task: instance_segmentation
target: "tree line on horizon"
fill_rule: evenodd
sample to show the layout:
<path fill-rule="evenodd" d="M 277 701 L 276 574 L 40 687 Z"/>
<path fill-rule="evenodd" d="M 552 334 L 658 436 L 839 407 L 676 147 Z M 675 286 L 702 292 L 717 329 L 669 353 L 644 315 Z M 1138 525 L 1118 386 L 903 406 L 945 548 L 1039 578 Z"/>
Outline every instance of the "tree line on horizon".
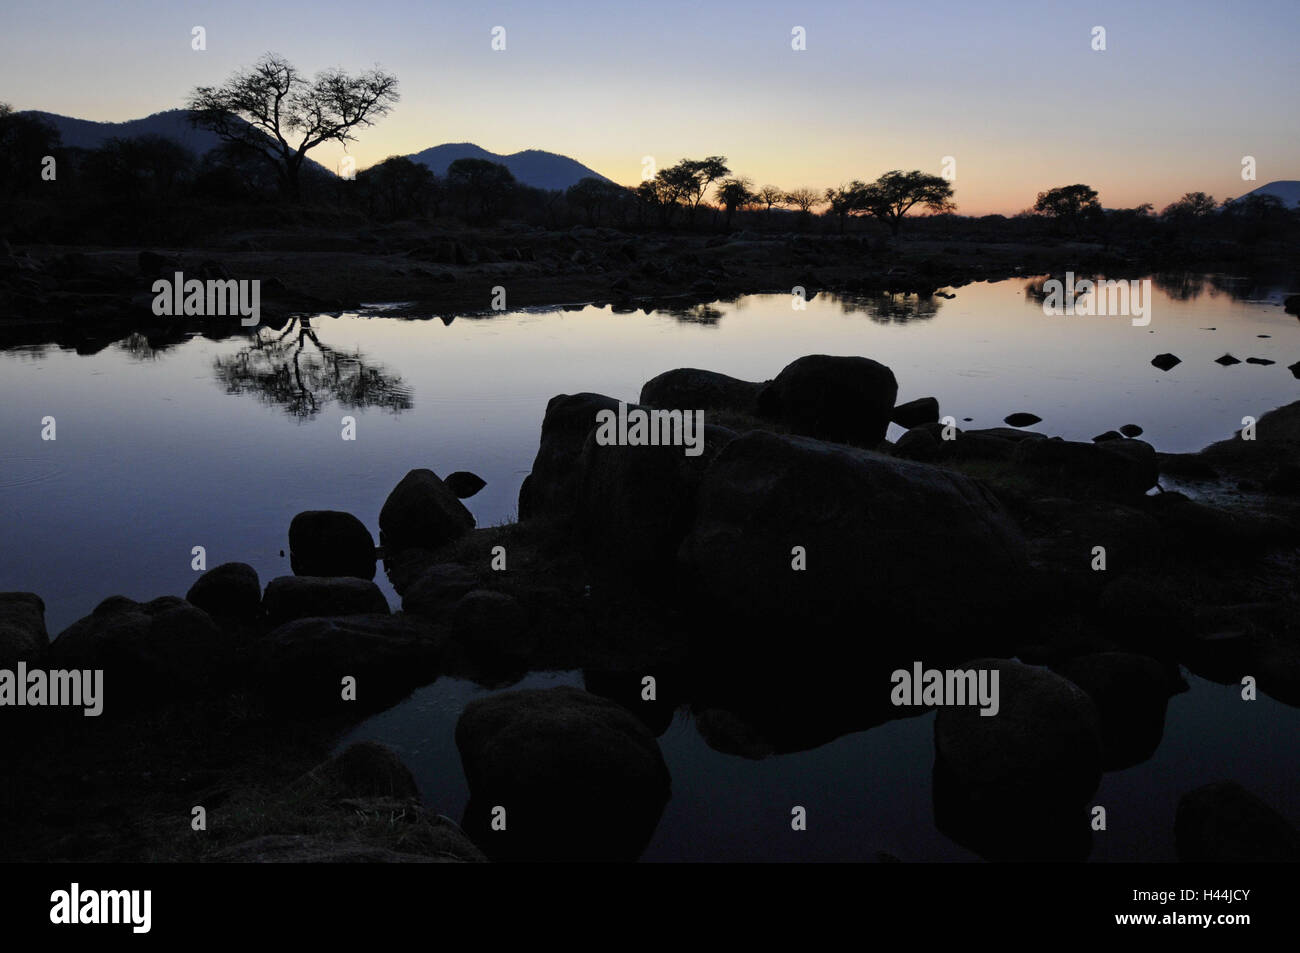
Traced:
<path fill-rule="evenodd" d="M 754 229 L 806 230 L 817 225 L 842 234 L 865 218 L 881 223 L 896 242 L 905 218 L 916 209 L 927 211 L 929 224 L 966 222 L 989 228 L 1046 224 L 1048 234 L 1063 238 L 1154 237 L 1161 227 L 1191 234 L 1230 230 L 1236 240 L 1252 241 L 1297 229 L 1300 210 L 1285 209 L 1275 197 L 1254 195 L 1218 203 L 1203 192 L 1188 193 L 1156 215 L 1149 203 L 1130 209 L 1103 209 L 1094 188 L 1079 183 L 1040 192 L 1033 206 L 1014 216 L 958 217 L 950 180 L 918 170 L 886 172 L 870 183 L 858 180 L 828 188 L 759 186 L 732 171 L 724 155 L 680 159 L 632 187 L 589 176 L 564 190 L 541 190 L 518 182 L 506 166 L 476 157 L 454 160 L 442 177 L 406 156 L 394 156 L 344 179 L 309 161 L 308 152 L 327 142 L 346 143 L 389 112 L 399 98 L 396 77 L 376 69 L 353 76 L 334 68 L 307 79 L 282 57 L 267 53 L 249 69 L 237 71 L 222 86 L 194 88 L 186 102 L 192 124 L 215 133 L 222 145 L 200 156 L 159 135 L 110 140 L 95 150 L 63 149 L 54 127 L 0 103 L 0 194 L 11 200 L 63 196 L 83 205 L 82 225 L 91 226 L 96 214 L 129 233 L 185 202 L 284 210 L 289 217 L 304 207 L 326 207 L 379 221 L 455 218 L 471 224 L 489 224 L 507 217 L 549 227 L 583 224 L 643 229 L 732 231 L 737 222 Z M 56 189 L 39 175 L 44 156 L 60 160 Z"/>

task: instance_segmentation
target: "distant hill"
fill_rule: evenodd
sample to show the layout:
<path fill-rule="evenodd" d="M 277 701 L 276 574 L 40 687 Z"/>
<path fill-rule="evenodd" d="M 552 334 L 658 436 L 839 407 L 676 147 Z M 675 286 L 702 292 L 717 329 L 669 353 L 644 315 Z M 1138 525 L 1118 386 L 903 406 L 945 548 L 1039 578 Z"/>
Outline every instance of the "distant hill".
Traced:
<path fill-rule="evenodd" d="M 507 167 L 518 181 L 526 185 L 547 190 L 566 189 L 583 178 L 590 177 L 608 181 L 605 177 L 576 161 L 563 155 L 532 149 L 505 155 L 494 154 L 472 143 L 447 143 L 407 156 L 412 160 L 425 165 L 438 175 L 444 175 L 452 162 L 461 158 L 477 158 L 499 163 Z"/>
<path fill-rule="evenodd" d="M 76 148 L 95 149 L 111 138 L 129 138 L 147 135 L 157 135 L 180 143 L 195 154 L 200 156 L 218 145 L 220 140 L 214 133 L 193 127 L 189 124 L 186 110 L 177 109 L 157 113 L 144 118 L 114 123 L 79 119 L 41 111 L 27 111 L 26 114 L 44 119 L 59 131 L 63 145 Z"/>
<path fill-rule="evenodd" d="M 153 114 L 144 118 L 115 123 L 86 120 L 31 109 L 23 114 L 43 118 L 59 132 L 63 146 L 95 150 L 111 138 L 130 138 L 148 135 L 155 135 L 177 142 L 189 150 L 197 157 L 220 145 L 221 140 L 215 133 L 192 126 L 189 122 L 187 109 L 174 109 Z M 309 156 L 306 162 L 319 171 L 329 171 Z"/>
<path fill-rule="evenodd" d="M 1295 209 L 1300 202 L 1300 180 L 1279 180 L 1265 184 L 1246 194 L 1249 195 L 1271 195 L 1279 199 L 1285 207 Z"/>

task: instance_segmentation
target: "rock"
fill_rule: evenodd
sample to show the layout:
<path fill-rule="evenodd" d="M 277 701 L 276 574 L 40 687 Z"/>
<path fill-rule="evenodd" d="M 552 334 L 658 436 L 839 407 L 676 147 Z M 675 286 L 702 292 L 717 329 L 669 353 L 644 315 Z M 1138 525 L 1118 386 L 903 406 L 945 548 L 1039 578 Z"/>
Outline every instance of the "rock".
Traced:
<path fill-rule="evenodd" d="M 1143 428 L 1135 424 L 1125 424 L 1120 429 L 1120 433 L 1124 436 L 1130 438 L 1135 438 L 1143 434 Z"/>
<path fill-rule="evenodd" d="M 39 664 L 49 648 L 49 640 L 44 620 L 45 607 L 42 599 L 34 593 L 20 592 L 0 593 L 0 669 L 13 669 L 17 662 L 24 661 L 30 664 Z"/>
<path fill-rule="evenodd" d="M 1267 366 L 1277 363 L 1273 360 L 1254 357 L 1248 357 L 1245 363 L 1256 365 Z"/>
<path fill-rule="evenodd" d="M 1170 370 L 1175 366 L 1181 363 L 1181 359 L 1170 353 L 1164 353 L 1158 355 L 1152 359 L 1151 364 L 1161 370 L 1166 372 Z"/>
<path fill-rule="evenodd" d="M 373 741 L 366 741 L 352 744 L 343 751 L 309 771 L 304 780 L 324 790 L 332 797 L 367 797 L 380 796 L 411 800 L 418 800 L 420 796 L 418 786 L 410 771 L 390 748 Z"/>
<path fill-rule="evenodd" d="M 990 860 L 1082 859 L 1087 853 L 1089 838 L 1085 806 L 1100 782 L 1102 751 L 1097 712 L 1089 696 L 1072 682 L 1047 670 L 1004 659 L 978 659 L 961 664 L 961 669 L 998 671 L 999 714 L 984 717 L 977 706 L 940 707 L 935 722 L 935 817 L 940 830 Z"/>
<path fill-rule="evenodd" d="M 736 435 L 731 430 L 706 424 L 703 430 L 700 456 L 686 456 L 683 446 L 652 446 L 598 445 L 593 430 L 578 462 L 579 478 L 576 524 L 585 549 L 598 561 L 611 561 L 626 572 L 644 571 L 658 575 L 673 569 L 675 555 L 694 518 L 696 490 L 707 466 Z"/>
<path fill-rule="evenodd" d="M 435 550 L 465 535 L 475 526 L 474 518 L 455 495 L 431 469 L 412 469 L 389 495 L 382 508 L 379 519 L 382 545 L 387 549 L 397 550 L 413 547 Z"/>
<path fill-rule="evenodd" d="M 271 626 L 277 626 L 296 619 L 367 614 L 388 614 L 389 606 L 379 587 L 371 581 L 347 577 L 282 576 L 271 580 L 267 585 L 263 599 L 263 605 Z"/>
<path fill-rule="evenodd" d="M 1226 354 L 1214 360 L 1215 362 L 1223 366 L 1229 366 L 1241 363 L 1241 361 L 1230 354 Z"/>
<path fill-rule="evenodd" d="M 574 510 L 578 485 L 578 463 L 589 434 L 596 428 L 596 414 L 603 409 L 617 412 L 619 402 L 613 398 L 591 393 L 582 393 L 574 395 L 558 395 L 549 400 L 542 425 L 540 445 L 530 473 L 523 482 L 519 496 L 518 509 L 520 521 L 544 517 L 552 518 L 570 516 Z"/>
<path fill-rule="evenodd" d="M 1284 310 L 1288 313 L 1300 316 L 1300 295 L 1289 295 L 1284 302 Z"/>
<path fill-rule="evenodd" d="M 1118 440 L 1123 439 L 1123 435 L 1119 432 L 1112 430 L 1093 437 L 1092 440 L 1095 443 L 1100 443 L 1112 440 Z"/>
<path fill-rule="evenodd" d="M 942 453 L 941 438 L 926 426 L 920 426 L 907 430 L 895 443 L 892 451 L 894 456 L 914 461 L 929 462 L 939 459 Z"/>
<path fill-rule="evenodd" d="M 1300 360 L 1295 363 L 1288 366 L 1288 370 L 1298 379 L 1300 379 Z"/>
<path fill-rule="evenodd" d="M 1112 637 L 1125 645 L 1163 655 L 1173 651 L 1186 638 L 1191 626 L 1191 612 L 1180 598 L 1157 584 L 1151 575 L 1132 571 L 1136 567 L 1121 566 L 1108 551 L 1108 576 L 1117 570 L 1122 573 L 1105 585 L 1097 602 L 1096 610 L 1098 619 Z"/>
<path fill-rule="evenodd" d="M 715 411 L 727 411 L 751 416 L 756 415 L 758 395 L 766 384 L 746 381 L 715 372 L 693 368 L 679 368 L 662 373 L 644 384 L 639 395 L 639 404 L 652 408 Z"/>
<path fill-rule="evenodd" d="M 1133 766 L 1150 758 L 1162 740 L 1167 702 L 1172 695 L 1187 691 L 1187 686 L 1177 672 L 1151 657 L 1123 652 L 1105 652 L 1074 657 L 1054 667 L 1055 671 L 1083 689 L 1090 697 L 1097 709 L 1103 749 L 1103 770 L 1112 771 Z"/>
<path fill-rule="evenodd" d="M 477 589 L 467 594 L 457 602 L 452 614 L 453 637 L 479 657 L 495 661 L 517 662 L 528 658 L 535 648 L 535 640 L 525 637 L 527 621 L 524 611 L 513 597 L 507 594 L 484 589 Z"/>
<path fill-rule="evenodd" d="M 396 851 L 372 844 L 349 840 L 341 841 L 334 837 L 303 835 L 264 835 L 222 849 L 213 854 L 211 860 L 220 863 L 272 863 L 315 864 L 354 863 L 360 864 L 399 863 L 471 862 L 481 860 L 481 856 L 460 857 L 452 855 L 430 855 Z M 477 854 L 477 848 L 470 848 Z"/>
<path fill-rule="evenodd" d="M 237 562 L 223 563 L 204 573 L 187 592 L 186 601 L 203 610 L 215 619 L 232 619 L 246 621 L 257 618 L 261 612 L 262 590 L 257 572 L 248 564 Z"/>
<path fill-rule="evenodd" d="M 403 612 L 419 615 L 431 619 L 440 619 L 448 615 L 456 603 L 466 594 L 478 586 L 478 577 L 461 565 L 452 563 L 441 563 L 430 566 L 404 593 L 402 606 Z"/>
<path fill-rule="evenodd" d="M 1019 412 L 1008 415 L 1003 421 L 1013 427 L 1028 427 L 1040 422 L 1043 419 L 1031 413 L 1023 412 Z"/>
<path fill-rule="evenodd" d="M 354 615 L 328 618 L 301 618 L 276 628 L 256 644 L 255 681 L 267 702 L 275 709 L 293 712 L 335 712 L 351 716 L 388 707 L 406 696 L 411 690 L 435 680 L 446 639 L 446 631 L 396 615 Z M 356 700 L 342 699 L 342 678 L 355 678 Z"/>
<path fill-rule="evenodd" d="M 1293 825 L 1262 800 L 1234 781 L 1219 781 L 1190 791 L 1180 799 L 1175 820 L 1175 832 L 1178 856 L 1181 862 L 1236 863 L 1274 862 L 1293 863 L 1300 861 L 1300 836 Z"/>
<path fill-rule="evenodd" d="M 358 518 L 347 512 L 324 510 L 298 512 L 291 522 L 289 533 L 291 565 L 294 574 L 299 576 L 350 577 L 372 580 L 375 574 L 376 564 L 374 540 L 369 531 Z"/>
<path fill-rule="evenodd" d="M 102 601 L 91 614 L 70 625 L 50 645 L 49 661 L 51 668 L 103 669 L 107 709 L 131 709 L 149 707 L 161 701 L 187 697 L 221 687 L 222 678 L 234 659 L 234 646 L 202 609 L 174 596 L 164 596 L 143 604 L 117 595 Z"/>
<path fill-rule="evenodd" d="M 753 430 L 728 443 L 706 471 L 697 496 L 697 518 L 682 548 L 683 558 L 702 586 L 713 609 L 751 621 L 757 628 L 744 636 L 749 650 L 762 653 L 786 651 L 787 634 L 800 631 L 806 650 L 841 653 L 846 634 L 870 626 L 862 648 L 882 648 L 895 628 L 917 642 L 967 632 L 971 616 L 985 611 L 1001 617 L 1007 593 L 1016 592 L 1027 571 L 1025 545 L 1018 528 L 984 485 L 952 471 L 813 440 Z M 807 569 L 792 570 L 792 547 L 804 547 Z M 768 645 L 758 633 L 779 630 L 778 641 Z M 943 586 L 944 598 L 936 598 L 928 583 Z"/>
<path fill-rule="evenodd" d="M 939 401 L 933 397 L 922 397 L 894 407 L 891 417 L 892 422 L 909 429 L 928 423 L 937 423 L 940 418 Z"/>
<path fill-rule="evenodd" d="M 1154 448 L 1139 439 L 1110 440 L 1095 444 L 1052 439 L 1024 441 L 1017 445 L 1012 458 L 1016 466 L 1027 475 L 1045 485 L 1063 488 L 1067 497 L 1092 494 L 1117 499 L 1142 495 L 1158 481 L 1159 473 Z"/>
<path fill-rule="evenodd" d="M 456 497 L 460 499 L 470 498 L 486 487 L 486 481 L 472 472 L 464 471 L 457 471 L 452 473 L 443 481 Z"/>
<path fill-rule="evenodd" d="M 1300 464 L 1283 462 L 1273 469 L 1265 480 L 1263 486 L 1266 492 L 1285 495 L 1300 495 Z"/>
<path fill-rule="evenodd" d="M 479 846 L 494 860 L 589 861 L 635 861 L 652 836 L 670 794 L 670 776 L 655 739 L 638 719 L 613 702 L 568 686 L 551 689 L 512 691 L 470 701 L 458 721 L 455 736 L 471 794 L 463 826 Z M 491 831 L 492 811 L 498 805 L 506 811 L 507 829 Z"/>
<path fill-rule="evenodd" d="M 864 357 L 809 355 L 798 359 L 785 367 L 759 394 L 758 407 L 761 416 L 780 422 L 795 433 L 824 440 L 870 447 L 884 441 L 897 393 L 897 382 L 891 368 Z"/>

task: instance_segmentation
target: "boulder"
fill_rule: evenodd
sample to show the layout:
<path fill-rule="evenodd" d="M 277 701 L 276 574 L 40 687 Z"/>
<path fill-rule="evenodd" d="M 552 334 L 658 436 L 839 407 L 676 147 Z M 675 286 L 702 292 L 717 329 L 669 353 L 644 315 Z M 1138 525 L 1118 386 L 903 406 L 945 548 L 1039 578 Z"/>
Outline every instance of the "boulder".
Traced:
<path fill-rule="evenodd" d="M 1093 701 L 1098 713 L 1103 750 L 1103 769 L 1109 771 L 1120 770 L 1143 762 L 1153 755 L 1162 738 L 1168 698 L 1187 690 L 1186 684 L 1174 669 L 1150 657 L 1122 652 L 1105 652 L 1074 657 L 1054 667 L 1055 671 L 1083 689 Z"/>
<path fill-rule="evenodd" d="M 369 531 L 358 518 L 348 512 L 325 510 L 299 512 L 291 522 L 289 532 L 291 566 L 295 575 L 328 577 L 343 576 L 372 580 L 375 574 L 376 564 L 374 540 Z"/>
<path fill-rule="evenodd" d="M 1012 460 L 1022 472 L 1043 484 L 1064 491 L 1070 496 L 1098 496 L 1114 500 L 1141 496 L 1158 482 L 1159 475 L 1158 464 L 1154 448 L 1142 441 L 1133 439 L 1109 440 L 1097 444 L 1069 441 L 1052 438 L 1044 440 L 1025 440 L 1016 445 Z"/>
<path fill-rule="evenodd" d="M 478 577 L 461 565 L 452 563 L 442 563 L 429 566 L 403 594 L 402 612 L 419 615 L 431 619 L 441 619 L 448 615 L 457 602 L 465 595 L 478 586 Z"/>
<path fill-rule="evenodd" d="M 943 452 L 940 436 L 927 426 L 917 426 L 903 433 L 895 443 L 892 452 L 895 457 L 922 462 L 930 462 L 939 459 Z"/>
<path fill-rule="evenodd" d="M 1187 793 L 1180 799 L 1176 813 L 1175 830 L 1178 857 L 1182 862 L 1235 863 L 1273 862 L 1292 863 L 1300 862 L 1300 834 L 1293 825 L 1258 797 L 1234 781 L 1221 781 L 1209 784 Z"/>
<path fill-rule="evenodd" d="M 387 601 L 378 586 L 370 581 L 348 577 L 283 576 L 271 580 L 266 587 L 263 603 L 270 625 L 277 626 L 296 619 L 364 614 L 386 614 L 390 611 Z"/>
<path fill-rule="evenodd" d="M 568 686 L 551 689 L 504 692 L 469 702 L 458 721 L 455 736 L 470 791 L 463 827 L 493 860 L 584 861 L 635 861 L 652 836 L 670 794 L 670 776 L 656 741 L 645 726 L 624 708 L 603 698 Z M 492 814 L 497 807 L 505 811 L 506 829 L 492 830 Z"/>
<path fill-rule="evenodd" d="M 375 615 L 356 615 L 327 618 L 301 618 L 276 628 L 256 644 L 255 680 L 267 701 L 276 709 L 307 712 L 332 711 L 348 714 L 382 709 L 405 697 L 411 690 L 435 680 L 446 639 L 445 631 L 401 616 Z M 342 699 L 342 679 L 349 676 L 356 680 L 356 700 Z"/>
<path fill-rule="evenodd" d="M 540 445 L 531 470 L 521 486 L 518 507 L 520 521 L 543 517 L 564 517 L 573 514 L 579 481 L 577 465 L 588 437 L 597 426 L 596 414 L 603 409 L 617 412 L 619 400 L 590 392 L 573 395 L 558 395 L 549 400 L 542 425 Z"/>
<path fill-rule="evenodd" d="M 390 748 L 373 741 L 355 742 L 343 751 L 309 771 L 303 781 L 322 790 L 332 797 L 389 797 L 408 800 L 419 800 L 418 784 L 408 769 Z"/>
<path fill-rule="evenodd" d="M 1134 438 L 1142 435 L 1144 431 L 1141 426 L 1134 424 L 1126 424 L 1120 427 L 1120 433 L 1124 436 L 1130 438 Z"/>
<path fill-rule="evenodd" d="M 959 668 L 998 671 L 998 711 L 996 716 L 983 716 L 976 706 L 940 707 L 935 722 L 935 816 L 940 830 L 990 860 L 1076 860 L 1086 856 L 1089 842 L 1088 818 L 1084 808 L 1098 786 L 1102 771 L 1102 751 L 1097 712 L 1089 696 L 1072 682 L 1050 671 L 1003 659 L 979 659 L 962 664 Z"/>
<path fill-rule="evenodd" d="M 201 575 L 187 592 L 186 600 L 206 612 L 215 619 L 232 619 L 244 621 L 255 619 L 261 612 L 262 590 L 257 572 L 252 566 L 238 561 L 219 565 Z"/>
<path fill-rule="evenodd" d="M 652 408 L 733 412 L 751 416 L 757 413 L 757 398 L 765 383 L 746 381 L 715 372 L 693 368 L 679 368 L 662 373 L 644 384 L 640 392 L 639 403 Z"/>
<path fill-rule="evenodd" d="M 814 440 L 753 430 L 728 443 L 705 472 L 699 489 L 695 521 L 681 554 L 716 610 L 750 621 L 756 628 L 744 639 L 751 649 L 766 652 L 788 652 L 790 633 L 801 633 L 803 649 L 842 652 L 845 646 L 869 650 L 894 643 L 898 639 L 955 638 L 970 633 L 970 619 L 988 614 L 1013 623 L 1005 613 L 1028 574 L 1025 542 L 1003 507 L 982 484 L 952 471 Z M 806 569 L 794 569 L 795 546 L 804 548 Z M 764 645 L 759 631 L 776 630 L 775 641 Z"/>
<path fill-rule="evenodd" d="M 1041 422 L 1042 418 L 1034 414 L 1026 412 L 1017 412 L 1011 414 L 1004 418 L 1004 422 L 1013 427 L 1027 427 Z"/>
<path fill-rule="evenodd" d="M 435 550 L 467 534 L 475 525 L 474 518 L 457 497 L 431 469 L 414 469 L 409 472 L 388 496 L 382 508 L 379 519 L 382 545 L 387 549 L 396 550 L 412 547 Z"/>
<path fill-rule="evenodd" d="M 760 416 L 777 421 L 795 433 L 829 441 L 871 447 L 884 441 L 897 395 L 897 382 L 891 368 L 865 357 L 810 355 L 798 359 L 785 367 L 758 395 L 758 409 Z"/>
<path fill-rule="evenodd" d="M 486 481 L 472 472 L 464 471 L 457 471 L 448 475 L 444 482 L 457 498 L 462 499 L 469 498 L 475 495 L 486 486 Z"/>
<path fill-rule="evenodd" d="M 1181 363 L 1181 359 L 1171 353 L 1163 353 L 1156 356 L 1151 360 L 1151 364 L 1161 370 L 1166 372 Z"/>
<path fill-rule="evenodd" d="M 452 614 L 452 626 L 455 639 L 479 657 L 496 661 L 516 662 L 527 658 L 535 647 L 535 640 L 526 638 L 527 619 L 517 600 L 507 594 L 485 589 L 477 589 L 467 594 L 457 602 Z"/>
<path fill-rule="evenodd" d="M 34 593 L 20 592 L 0 593 L 0 669 L 11 669 L 20 661 L 39 664 L 49 648 L 49 640 L 44 620 L 45 607 L 42 599 Z"/>
<path fill-rule="evenodd" d="M 91 614 L 70 625 L 50 644 L 49 663 L 51 668 L 103 669 L 107 710 L 144 708 L 166 700 L 204 692 L 220 686 L 224 674 L 234 662 L 234 645 L 203 610 L 175 596 L 164 596 L 143 604 L 118 595 L 102 601 Z"/>
<path fill-rule="evenodd" d="M 609 560 L 623 571 L 647 571 L 658 575 L 673 569 L 675 555 L 694 518 L 696 490 L 707 466 L 737 434 L 723 427 L 705 425 L 700 456 L 687 456 L 681 446 L 634 446 L 597 444 L 593 430 L 578 462 L 580 477 L 577 499 L 577 523 L 584 546 L 596 560 Z"/>
<path fill-rule="evenodd" d="M 891 415 L 891 421 L 908 429 L 929 423 L 937 423 L 940 418 L 940 412 L 938 400 L 933 397 L 923 397 L 895 406 Z"/>

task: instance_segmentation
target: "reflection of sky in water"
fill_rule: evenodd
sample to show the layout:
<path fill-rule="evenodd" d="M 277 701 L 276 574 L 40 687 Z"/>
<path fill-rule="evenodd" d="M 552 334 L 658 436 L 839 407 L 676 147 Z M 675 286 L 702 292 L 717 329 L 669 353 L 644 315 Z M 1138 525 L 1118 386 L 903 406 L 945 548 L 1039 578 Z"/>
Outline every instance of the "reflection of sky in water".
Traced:
<path fill-rule="evenodd" d="M 484 526 L 513 517 L 520 483 L 530 467 L 546 402 L 552 395 L 588 390 L 635 401 L 643 381 L 673 367 L 695 366 L 761 381 L 804 353 L 861 354 L 889 363 L 900 381 L 899 401 L 933 394 L 965 427 L 998 426 L 1006 414 L 1024 409 L 1045 418 L 1036 429 L 1077 439 L 1136 422 L 1159 450 L 1188 451 L 1233 433 L 1243 418 L 1300 398 L 1300 384 L 1286 368 L 1300 358 L 1300 322 L 1277 307 L 1277 289 L 1252 292 L 1259 302 L 1238 301 L 1202 282 L 1157 284 L 1150 326 L 1136 329 L 1126 318 L 1046 317 L 1019 280 L 959 287 L 953 300 L 867 297 L 847 302 L 821 294 L 797 312 L 786 295 L 754 296 L 679 315 L 611 312 L 610 308 L 507 315 L 484 320 L 412 321 L 352 316 L 311 320 L 323 351 L 306 342 L 317 386 L 311 413 L 296 415 L 265 355 L 252 355 L 252 376 L 230 375 L 247 341 L 193 338 L 159 349 L 138 336 L 86 358 L 53 348 L 20 348 L 0 355 L 0 534 L 0 590 L 32 590 L 44 596 L 52 635 L 116 592 L 138 599 L 185 592 L 193 580 L 190 549 L 204 544 L 209 566 L 235 559 L 253 564 L 264 582 L 290 570 L 281 553 L 293 514 L 312 507 L 351 510 L 377 534 L 377 515 L 387 494 L 410 467 L 475 471 L 489 484 L 466 504 Z M 646 859 L 871 858 L 882 849 L 908 860 L 971 858 L 933 828 L 930 788 L 932 716 L 899 720 L 804 752 L 754 762 L 713 752 L 682 713 L 661 739 L 675 791 Z M 1109 806 L 1111 831 L 1094 837 L 1094 859 L 1172 859 L 1173 810 L 1179 792 L 1220 777 L 1235 777 L 1296 819 L 1296 792 L 1288 786 L 1297 713 L 1264 697 L 1252 706 L 1235 700 L 1235 691 L 1193 679 L 1193 692 L 1172 699 L 1166 740 L 1151 761 L 1105 778 L 1095 801 Z M 458 819 L 465 795 L 451 732 L 463 701 L 480 689 L 444 678 L 353 733 L 394 743 L 417 774 L 431 804 Z M 1274 359 L 1273 367 L 1214 364 L 1224 352 Z M 1184 361 L 1167 375 L 1150 366 L 1151 357 L 1169 350 Z M 788 831 L 792 805 L 810 808 L 806 835 Z M 57 417 L 58 441 L 40 441 L 40 420 Z M 357 441 L 339 439 L 343 415 L 357 417 Z"/>

